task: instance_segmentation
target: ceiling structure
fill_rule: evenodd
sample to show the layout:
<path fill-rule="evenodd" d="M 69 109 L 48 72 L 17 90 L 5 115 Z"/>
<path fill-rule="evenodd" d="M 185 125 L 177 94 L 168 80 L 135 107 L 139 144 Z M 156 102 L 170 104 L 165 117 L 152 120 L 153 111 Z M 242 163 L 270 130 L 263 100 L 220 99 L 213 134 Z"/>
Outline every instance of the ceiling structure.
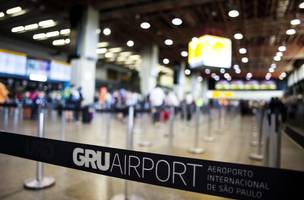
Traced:
<path fill-rule="evenodd" d="M 232 40 L 233 64 L 239 65 L 241 73 L 236 73 L 232 68 L 229 72 L 232 78 L 244 78 L 249 71 L 256 78 L 264 78 L 273 63 L 277 66 L 271 74 L 273 78 L 278 78 L 282 72 L 290 70 L 293 61 L 304 57 L 304 10 L 299 8 L 300 0 L 172 0 L 95 0 L 79 1 L 67 0 L 63 1 L 41 0 L 12 0 L 8 1 L 0 0 L 0 12 L 4 12 L 9 8 L 21 6 L 27 13 L 12 17 L 6 15 L 0 19 L 0 34 L 6 35 L 55 49 L 59 52 L 67 52 L 71 51 L 68 44 L 64 46 L 53 46 L 52 41 L 56 39 L 68 39 L 70 35 L 59 35 L 49 39 L 41 40 L 33 40 L 33 34 L 57 31 L 69 28 L 69 10 L 75 3 L 90 4 L 99 10 L 100 19 L 100 41 L 109 43 L 110 47 L 122 47 L 127 51 L 131 51 L 135 54 L 139 53 L 145 45 L 157 44 L 160 49 L 159 63 L 162 63 L 164 58 L 169 59 L 168 68 L 177 63 L 186 62 L 188 58 L 180 56 L 182 51 L 187 51 L 189 41 L 194 37 L 198 37 L 205 34 L 209 34 L 227 37 Z M 13 27 L 35 23 L 52 18 L 56 22 L 56 26 L 18 33 L 10 33 Z M 280 61 L 274 61 L 274 57 L 278 51 L 278 47 L 283 45 L 287 47 Z M 178 26 L 171 24 L 174 18 L 182 19 L 182 24 Z M 232 10 L 239 11 L 239 16 L 230 18 L 228 14 Z M 148 29 L 141 29 L 140 24 L 145 21 L 152 26 Z M 291 25 L 290 21 L 297 18 L 303 22 L 297 25 Z M 239 40 L 234 39 L 234 33 L 241 33 L 244 37 Z M 111 29 L 111 34 L 107 36 L 103 34 L 104 27 Z M 292 28 L 297 32 L 292 35 L 287 35 L 286 31 Z M 173 44 L 168 46 L 163 42 L 167 39 L 171 39 Z M 125 44 L 130 40 L 134 41 L 134 46 L 129 47 Z M 240 48 L 246 48 L 247 52 L 243 54 L 238 53 Z M 242 57 L 248 57 L 249 63 L 242 63 Z M 202 76 L 210 76 L 202 70 Z M 217 74 L 221 75 L 218 69 Z"/>

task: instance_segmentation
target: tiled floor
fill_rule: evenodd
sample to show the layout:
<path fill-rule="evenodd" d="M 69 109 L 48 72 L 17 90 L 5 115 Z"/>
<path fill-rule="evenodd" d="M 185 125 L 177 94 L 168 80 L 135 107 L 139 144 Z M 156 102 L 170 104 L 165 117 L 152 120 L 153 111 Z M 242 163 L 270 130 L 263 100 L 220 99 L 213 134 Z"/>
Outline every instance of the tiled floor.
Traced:
<path fill-rule="evenodd" d="M 199 146 L 207 151 L 203 154 L 195 155 L 188 153 L 188 149 L 194 145 L 195 120 L 189 123 L 182 121 L 177 118 L 174 122 L 174 136 L 171 143 L 168 136 L 169 130 L 169 123 L 161 123 L 154 125 L 150 123 L 150 117 L 146 114 L 136 119 L 134 131 L 134 150 L 189 157 L 256 165 L 263 165 L 262 162 L 253 161 L 248 158 L 249 153 L 255 151 L 255 147 L 250 144 L 254 137 L 254 133 L 256 130 L 253 117 L 248 116 L 242 117 L 236 114 L 223 112 L 220 120 L 217 110 L 213 110 L 211 120 L 205 114 L 200 117 L 199 136 Z M 95 200 L 111 199 L 114 195 L 124 192 L 124 180 L 117 179 L 51 165 L 45 164 L 45 174 L 56 178 L 56 185 L 46 190 L 38 191 L 30 191 L 23 188 L 23 181 L 35 175 L 35 162 L 15 157 L 0 154 L 0 199 L 11 199 L 15 200 L 34 199 L 67 199 L 74 200 L 78 199 Z M 65 131 L 64 136 L 61 131 L 61 119 L 57 118 L 56 113 L 50 112 L 47 117 L 46 130 L 46 137 L 56 139 L 105 146 L 110 146 L 120 148 L 126 148 L 126 136 L 127 130 L 126 121 L 118 120 L 113 115 L 110 125 L 109 139 L 106 132 L 108 122 L 108 114 L 96 114 L 92 124 L 86 124 L 71 122 L 66 122 Z M 163 200 L 202 199 L 222 199 L 222 198 L 160 187 L 151 185 L 132 182 L 128 182 L 129 193 L 142 197 L 147 200 L 152 200 L 159 199 Z M 284 168 L 304 171 L 304 150 L 298 146 L 284 134 L 282 141 L 282 157 L 281 166 Z M 36 135 L 36 123 L 29 120 L 15 121 L 11 113 L 6 123 L 1 112 L 1 128 L 10 131 L 30 135 Z M 209 134 L 215 137 L 215 142 L 205 142 L 204 137 Z M 145 147 L 138 144 L 144 141 L 149 141 L 153 145 Z"/>

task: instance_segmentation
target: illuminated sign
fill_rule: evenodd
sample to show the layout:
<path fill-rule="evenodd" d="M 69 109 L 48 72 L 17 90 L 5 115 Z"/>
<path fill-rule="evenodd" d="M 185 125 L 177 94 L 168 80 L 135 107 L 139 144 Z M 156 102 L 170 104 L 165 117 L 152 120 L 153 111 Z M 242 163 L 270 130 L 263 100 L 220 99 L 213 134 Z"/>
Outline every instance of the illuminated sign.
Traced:
<path fill-rule="evenodd" d="M 245 81 L 237 80 L 229 82 L 225 80 L 220 80 L 222 81 L 217 82 L 215 86 L 216 89 L 219 90 L 275 90 L 277 89 L 276 84 L 274 81 L 255 81 L 257 80 Z"/>
<path fill-rule="evenodd" d="M 8 50 L 0 49 L 0 73 L 3 73 L 15 75 L 25 75 L 26 73 L 26 54 L 17 52 L 10 51 Z"/>
<path fill-rule="evenodd" d="M 54 80 L 63 81 L 70 81 L 71 77 L 71 66 L 67 63 L 59 61 L 52 61 L 51 64 L 50 75 L 50 79 Z"/>
<path fill-rule="evenodd" d="M 221 37 L 208 35 L 205 35 L 198 38 L 194 39 L 189 43 L 189 47 L 188 60 L 190 67 L 195 68 L 195 67 L 204 66 L 216 67 L 225 68 L 230 68 L 231 66 L 232 52 L 232 44 L 230 39 Z"/>

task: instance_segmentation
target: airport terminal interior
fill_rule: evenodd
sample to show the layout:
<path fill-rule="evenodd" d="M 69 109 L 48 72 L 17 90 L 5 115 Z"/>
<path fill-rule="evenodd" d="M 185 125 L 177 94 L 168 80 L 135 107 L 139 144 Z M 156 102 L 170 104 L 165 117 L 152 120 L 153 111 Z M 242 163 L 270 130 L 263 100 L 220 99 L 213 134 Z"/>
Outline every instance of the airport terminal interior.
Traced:
<path fill-rule="evenodd" d="M 192 181 L 195 188 L 195 165 L 173 162 L 178 157 L 203 163 L 202 168 L 210 162 L 220 166 L 216 170 L 232 169 L 237 166 L 248 169 L 265 169 L 264 177 L 279 181 L 266 170 L 303 176 L 304 164 L 304 0 L 83 0 L 0 0 L 0 200 L 49 199 L 76 200 L 189 200 L 218 199 L 266 199 L 272 188 L 251 190 L 250 180 L 240 179 L 245 182 L 238 185 L 244 189 L 238 192 L 237 183 L 229 181 L 224 172 L 212 181 L 211 175 L 207 176 L 208 183 L 218 184 L 218 190 L 213 189 L 191 190 L 178 186 L 178 181 L 185 186 Z M 96 173 L 96 168 L 102 169 L 101 162 L 106 163 L 107 156 L 116 152 L 138 155 L 138 165 L 128 161 L 129 173 L 127 177 Z M 110 152 L 93 160 L 95 152 L 73 155 L 73 166 L 55 163 L 55 159 L 66 163 L 70 146 L 77 144 Z M 18 140 L 23 136 L 32 141 L 48 141 L 45 145 L 60 141 L 64 148 L 54 145 L 54 152 L 48 152 L 38 146 L 23 151 Z M 145 158 L 154 164 L 157 183 L 144 178 L 144 172 L 153 170 L 144 165 Z M 187 176 L 186 168 L 193 166 L 193 176 Z M 172 182 L 167 182 L 164 162 L 168 164 L 168 177 Z M 14 141 L 5 141 L 9 136 L 17 137 Z M 140 155 L 144 155 L 143 164 L 139 164 Z M 121 164 L 116 165 L 123 175 Z M 114 164 L 116 156 L 110 158 Z M 225 183 L 226 189 L 219 189 Z"/>

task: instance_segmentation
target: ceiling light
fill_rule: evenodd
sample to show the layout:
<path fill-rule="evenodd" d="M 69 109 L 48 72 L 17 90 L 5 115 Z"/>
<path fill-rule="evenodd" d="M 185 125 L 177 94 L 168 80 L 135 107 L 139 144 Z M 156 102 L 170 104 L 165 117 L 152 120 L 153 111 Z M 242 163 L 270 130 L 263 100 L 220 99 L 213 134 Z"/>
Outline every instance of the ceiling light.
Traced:
<path fill-rule="evenodd" d="M 30 24 L 25 26 L 24 28 L 26 31 L 29 30 L 33 30 L 38 29 L 38 24 L 36 23 L 32 24 Z"/>
<path fill-rule="evenodd" d="M 290 21 L 290 24 L 293 25 L 297 25 L 301 24 L 301 20 L 299 19 L 294 19 Z"/>
<path fill-rule="evenodd" d="M 268 72 L 269 71 L 271 73 L 275 72 L 274 71 L 274 68 L 269 68 Z"/>
<path fill-rule="evenodd" d="M 46 37 L 48 38 L 52 37 L 56 37 L 59 36 L 59 31 L 54 31 L 46 33 Z"/>
<path fill-rule="evenodd" d="M 240 48 L 239 51 L 240 54 L 246 54 L 247 52 L 246 48 Z"/>
<path fill-rule="evenodd" d="M 225 73 L 224 76 L 226 79 L 230 77 L 229 73 Z"/>
<path fill-rule="evenodd" d="M 41 40 L 46 39 L 46 34 L 44 33 L 37 33 L 39 34 L 34 34 L 33 37 L 34 40 Z"/>
<path fill-rule="evenodd" d="M 110 58 L 114 57 L 114 53 L 109 52 L 105 54 L 105 58 Z"/>
<path fill-rule="evenodd" d="M 109 51 L 109 52 L 116 53 L 123 51 L 122 50 L 122 48 L 118 47 L 114 48 L 110 48 Z"/>
<path fill-rule="evenodd" d="M 248 63 L 248 61 L 249 61 L 247 57 L 244 57 L 240 60 L 244 63 Z"/>
<path fill-rule="evenodd" d="M 294 35 L 296 32 L 296 30 L 294 29 L 288 29 L 286 32 L 287 35 Z"/>
<path fill-rule="evenodd" d="M 22 9 L 19 5 L 18 7 L 11 8 L 6 11 L 6 13 L 10 15 L 13 14 L 17 13 L 22 11 Z"/>
<path fill-rule="evenodd" d="M 224 74 L 225 73 L 225 69 L 221 68 L 220 71 L 220 73 Z"/>
<path fill-rule="evenodd" d="M 11 30 L 11 32 L 15 33 L 16 32 L 23 32 L 25 30 L 24 26 L 16 26 L 18 27 L 13 27 Z"/>
<path fill-rule="evenodd" d="M 129 56 L 129 59 L 134 60 L 139 60 L 140 58 L 140 56 L 138 55 L 133 55 Z"/>
<path fill-rule="evenodd" d="M 174 25 L 178 26 L 182 24 L 182 20 L 179 18 L 173 18 L 175 19 L 171 19 L 173 20 L 171 21 L 173 25 Z"/>
<path fill-rule="evenodd" d="M 184 73 L 186 74 L 184 75 L 190 75 L 191 73 L 192 72 L 188 69 L 185 69 Z"/>
<path fill-rule="evenodd" d="M 70 43 L 70 39 L 68 38 L 66 39 L 65 40 L 65 44 L 69 44 Z"/>
<path fill-rule="evenodd" d="M 236 69 L 234 70 L 239 69 L 239 65 L 235 64 L 234 66 L 233 64 L 233 68 Z"/>
<path fill-rule="evenodd" d="M 274 56 L 273 60 L 276 61 L 280 61 L 281 59 L 281 57 L 279 56 Z"/>
<path fill-rule="evenodd" d="M 205 69 L 205 73 L 208 74 L 212 73 L 211 72 L 210 69 Z"/>
<path fill-rule="evenodd" d="M 276 56 L 278 56 L 282 57 L 283 55 L 283 53 L 282 52 L 278 52 L 277 51 Z"/>
<path fill-rule="evenodd" d="M 51 27 L 56 25 L 56 22 L 53 20 L 52 19 L 48 20 L 40 21 L 38 24 L 40 27 L 45 28 Z"/>
<path fill-rule="evenodd" d="M 126 57 L 132 54 L 130 53 L 132 52 L 127 51 L 125 52 L 121 52 L 119 55 L 119 56 Z"/>
<path fill-rule="evenodd" d="M 70 29 L 62 29 L 61 31 L 60 29 L 60 34 L 63 35 L 69 35 L 70 33 Z"/>
<path fill-rule="evenodd" d="M 279 45 L 278 50 L 282 52 L 286 51 L 286 46 L 282 46 L 284 45 L 280 46 Z"/>
<path fill-rule="evenodd" d="M 101 33 L 101 29 L 99 28 L 97 29 L 96 30 L 96 34 L 100 34 Z"/>
<path fill-rule="evenodd" d="M 299 5 L 300 10 L 301 9 L 304 9 L 304 2 L 301 2 Z"/>
<path fill-rule="evenodd" d="M 277 66 L 275 63 L 272 63 L 271 66 L 271 68 L 275 69 Z"/>
<path fill-rule="evenodd" d="M 55 46 L 61 46 L 65 44 L 65 40 L 64 39 L 58 39 L 60 40 L 55 40 L 51 43 Z"/>
<path fill-rule="evenodd" d="M 234 36 L 235 39 L 238 40 L 243 39 L 243 35 L 240 33 L 235 33 Z"/>
<path fill-rule="evenodd" d="M 169 64 L 169 62 L 170 62 L 168 58 L 164 58 L 163 60 L 163 64 Z"/>
<path fill-rule="evenodd" d="M 287 76 L 286 72 L 282 72 L 280 76 L 285 77 Z"/>
<path fill-rule="evenodd" d="M 248 72 L 246 76 L 246 79 L 249 80 L 251 79 L 253 75 L 251 74 L 253 73 Z"/>
<path fill-rule="evenodd" d="M 140 25 L 141 28 L 144 29 L 149 29 L 151 27 L 150 23 L 146 22 L 142 22 Z"/>
<path fill-rule="evenodd" d="M 0 12 L 0 18 L 4 17 L 6 15 L 2 12 Z"/>
<path fill-rule="evenodd" d="M 235 72 L 236 74 L 240 74 L 241 72 L 241 70 L 240 69 L 236 69 Z"/>
<path fill-rule="evenodd" d="M 270 80 L 271 76 L 270 72 L 269 74 L 268 72 L 265 77 L 266 80 Z"/>
<path fill-rule="evenodd" d="M 199 82 L 202 82 L 203 78 L 201 76 L 197 76 L 199 77 L 197 78 Z"/>
<path fill-rule="evenodd" d="M 173 40 L 169 39 L 167 39 L 164 41 L 165 45 L 169 46 L 173 45 Z"/>
<path fill-rule="evenodd" d="M 126 43 L 128 47 L 133 47 L 134 45 L 134 41 L 130 40 L 128 41 L 126 42 L 128 43 Z"/>
<path fill-rule="evenodd" d="M 100 44 L 99 42 L 97 46 L 101 48 L 104 47 L 106 47 L 110 44 L 107 42 L 100 42 Z"/>
<path fill-rule="evenodd" d="M 111 29 L 109 28 L 104 28 L 103 30 L 103 34 L 107 36 L 109 36 L 111 33 Z"/>
<path fill-rule="evenodd" d="M 232 18 L 237 17 L 239 16 L 239 12 L 236 10 L 233 10 L 229 11 L 228 15 L 230 16 L 228 17 L 234 17 Z"/>
<path fill-rule="evenodd" d="M 98 48 L 100 49 L 96 49 L 96 53 L 99 54 L 103 54 L 107 52 L 107 49 L 105 48 Z"/>
<path fill-rule="evenodd" d="M 181 54 L 182 57 L 187 57 L 188 56 L 188 52 L 186 51 L 182 51 Z"/>

